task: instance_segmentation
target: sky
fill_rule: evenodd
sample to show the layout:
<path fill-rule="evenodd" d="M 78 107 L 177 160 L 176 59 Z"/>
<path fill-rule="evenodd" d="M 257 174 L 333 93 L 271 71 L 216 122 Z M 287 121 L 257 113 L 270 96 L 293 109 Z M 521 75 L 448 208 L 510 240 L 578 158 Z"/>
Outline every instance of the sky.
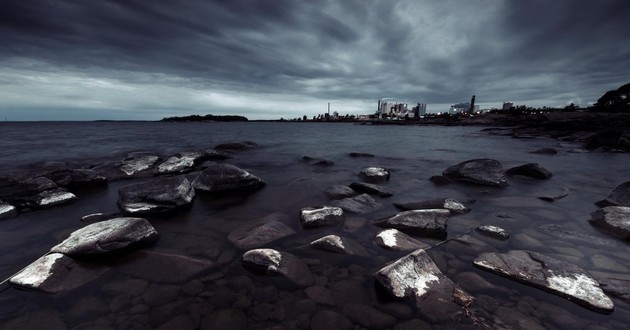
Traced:
<path fill-rule="evenodd" d="M 0 2 L 0 115 L 10 120 L 157 120 L 164 117 L 197 114 L 242 115 L 252 119 L 285 119 L 326 113 L 328 104 L 342 115 L 375 113 L 379 98 L 410 104 L 426 103 L 428 112 L 446 111 L 451 104 L 469 101 L 474 93 L 481 108 L 501 107 L 503 100 L 535 107 L 592 104 L 607 91 L 630 82 L 630 0 L 467 0 L 412 0 L 404 1 L 356 0 L 213 0 L 125 1 L 81 0 L 4 0 Z"/>

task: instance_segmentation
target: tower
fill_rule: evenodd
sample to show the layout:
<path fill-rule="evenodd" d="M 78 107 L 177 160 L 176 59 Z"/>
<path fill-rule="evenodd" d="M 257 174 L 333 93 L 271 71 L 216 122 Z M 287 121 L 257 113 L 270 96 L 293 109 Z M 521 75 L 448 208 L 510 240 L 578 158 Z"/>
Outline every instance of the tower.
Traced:
<path fill-rule="evenodd" d="M 476 96 L 474 94 L 471 99 L 469 111 L 468 111 L 471 115 L 474 111 L 475 107 L 475 100 Z"/>

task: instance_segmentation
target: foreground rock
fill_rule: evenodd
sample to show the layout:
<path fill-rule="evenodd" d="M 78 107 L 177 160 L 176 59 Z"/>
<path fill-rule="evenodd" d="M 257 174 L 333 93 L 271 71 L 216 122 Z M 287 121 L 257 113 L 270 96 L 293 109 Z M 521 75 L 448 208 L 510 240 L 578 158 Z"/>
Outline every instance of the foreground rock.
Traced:
<path fill-rule="evenodd" d="M 56 170 L 45 174 L 45 176 L 55 182 L 57 186 L 73 189 L 82 189 L 103 186 L 108 184 L 108 179 L 96 171 L 89 169 L 62 169 L 60 170 Z"/>
<path fill-rule="evenodd" d="M 406 234 L 396 229 L 387 229 L 378 233 L 375 238 L 374 243 L 386 249 L 396 251 L 404 251 L 402 252 L 413 251 L 419 249 L 426 249 L 430 247 L 429 245 L 425 243 L 413 238 Z"/>
<path fill-rule="evenodd" d="M 474 260 L 474 264 L 483 269 L 553 293 L 571 300 L 586 307 L 599 312 L 609 313 L 613 311 L 614 307 L 612 300 L 604 294 L 597 281 L 576 265 L 554 259 L 535 252 L 516 250 L 504 254 L 492 253 L 483 253 Z"/>
<path fill-rule="evenodd" d="M 450 213 L 448 210 L 442 209 L 428 209 L 426 210 L 414 210 L 401 212 L 391 217 L 375 221 L 374 224 L 384 228 L 393 228 L 415 235 L 420 235 L 440 238 L 444 238 L 447 234 L 447 220 Z"/>
<path fill-rule="evenodd" d="M 183 152 L 170 157 L 158 166 L 158 171 L 160 174 L 179 173 L 189 172 L 194 169 L 194 167 L 205 161 L 212 160 L 222 160 L 230 157 L 212 150 L 209 151 L 193 151 Z"/>
<path fill-rule="evenodd" d="M 369 182 L 381 182 L 389 180 L 390 176 L 390 172 L 386 169 L 378 167 L 368 167 L 364 169 L 359 173 L 360 177 Z"/>
<path fill-rule="evenodd" d="M 301 220 L 302 226 L 308 228 L 331 225 L 337 224 L 343 222 L 344 218 L 343 211 L 340 207 L 322 206 L 323 207 L 312 208 L 314 207 L 303 208 L 301 211 Z"/>
<path fill-rule="evenodd" d="M 350 188 L 356 191 L 361 193 L 365 193 L 377 195 L 381 197 L 388 197 L 394 194 L 385 187 L 374 184 L 358 182 L 354 182 L 350 184 Z"/>
<path fill-rule="evenodd" d="M 368 213 L 383 207 L 381 203 L 377 201 L 368 194 L 362 194 L 357 196 L 331 201 L 331 205 L 339 207 L 345 211 L 350 213 L 359 214 Z"/>
<path fill-rule="evenodd" d="M 271 249 L 256 249 L 245 252 L 241 259 L 244 266 L 260 271 L 267 274 L 284 276 L 297 285 L 303 287 L 312 285 L 314 281 L 313 275 L 305 262 L 293 255 L 285 252 L 281 252 Z"/>
<path fill-rule="evenodd" d="M 615 235 L 626 239 L 630 239 L 630 207 L 620 206 L 608 206 L 596 211 L 591 214 L 592 217 L 591 222 L 596 225 L 602 227 L 611 232 Z"/>
<path fill-rule="evenodd" d="M 197 191 L 206 193 L 241 192 L 251 192 L 261 189 L 265 184 L 261 179 L 231 164 L 227 164 L 211 163 L 193 182 L 193 186 Z"/>
<path fill-rule="evenodd" d="M 280 213 L 273 213 L 251 224 L 246 224 L 233 230 L 228 236 L 228 240 L 234 244 L 237 248 L 246 250 L 261 247 L 274 241 L 291 235 L 295 234 L 295 231 L 283 223 L 289 221 L 289 217 L 287 215 Z"/>
<path fill-rule="evenodd" d="M 335 185 L 326 189 L 325 193 L 329 198 L 334 199 L 342 199 L 344 198 L 356 196 L 357 194 L 353 189 L 347 186 L 343 185 Z"/>
<path fill-rule="evenodd" d="M 0 178 L 0 198 L 7 203 L 20 210 L 27 210 L 51 207 L 75 201 L 77 197 L 63 188 L 59 188 L 55 182 L 45 177 L 40 176 L 21 181 L 17 181 L 9 178 Z"/>
<path fill-rule="evenodd" d="M 121 260 L 121 264 L 116 267 L 116 270 L 133 277 L 159 283 L 183 284 L 213 269 L 216 265 L 211 261 L 182 255 L 152 251 L 147 251 L 141 250 L 133 253 Z"/>
<path fill-rule="evenodd" d="M 65 240 L 51 249 L 52 253 L 60 253 L 71 256 L 80 256 L 110 253 L 146 244 L 157 240 L 158 234 L 153 227 L 147 220 L 140 218 L 129 218 L 123 217 L 90 224 L 74 232 Z"/>
<path fill-rule="evenodd" d="M 506 171 L 506 174 L 510 175 L 514 175 L 523 176 L 535 179 L 547 179 L 551 178 L 553 174 L 543 167 L 536 163 L 529 163 L 523 165 L 511 168 Z"/>
<path fill-rule="evenodd" d="M 502 166 L 499 161 L 491 159 L 475 159 L 466 161 L 450 167 L 443 172 L 443 176 L 454 181 L 466 182 L 480 185 L 496 187 L 505 187 L 509 185 Z"/>
<path fill-rule="evenodd" d="M 155 155 L 133 155 L 126 158 L 121 161 L 122 165 L 120 168 L 121 171 L 128 176 L 132 176 L 141 172 L 151 169 L 159 159 L 159 157 Z"/>
<path fill-rule="evenodd" d="M 77 262 L 71 258 L 62 254 L 56 253 L 51 253 L 40 258 L 28 266 L 18 274 L 11 278 L 9 282 L 13 285 L 32 290 L 40 291 L 48 293 L 57 293 L 71 290 L 81 286 L 93 280 L 103 273 L 105 269 Z"/>
<path fill-rule="evenodd" d="M 481 225 L 483 226 L 479 226 L 476 230 L 486 236 L 501 240 L 506 240 L 510 237 L 509 236 L 508 232 L 504 230 L 504 229 L 497 226 L 489 225 Z"/>
<path fill-rule="evenodd" d="M 439 199 L 426 200 L 414 201 L 410 201 L 396 202 L 392 203 L 399 209 L 405 211 L 410 210 L 433 209 L 445 209 L 449 210 L 451 214 L 463 214 L 469 212 L 470 208 L 467 207 L 462 203 L 454 199 L 446 198 Z"/>
<path fill-rule="evenodd" d="M 129 185 L 124 187 L 119 190 L 119 194 L 118 205 L 120 209 L 129 214 L 151 214 L 167 212 L 183 208 L 190 207 L 195 196 L 195 192 L 189 181 L 184 177 L 172 177 L 170 178 L 162 178 L 138 184 Z"/>
<path fill-rule="evenodd" d="M 596 203 L 599 207 L 612 206 L 630 206 L 630 181 L 623 183 L 615 188 L 607 198 L 603 200 Z"/>
<path fill-rule="evenodd" d="M 16 208 L 12 205 L 1 200 L 0 201 L 0 219 L 5 219 L 17 216 L 18 212 Z"/>
<path fill-rule="evenodd" d="M 340 254 L 351 255 L 367 256 L 368 254 L 366 249 L 356 242 L 352 240 L 335 235 L 328 235 L 314 241 L 309 244 L 311 248 Z"/>

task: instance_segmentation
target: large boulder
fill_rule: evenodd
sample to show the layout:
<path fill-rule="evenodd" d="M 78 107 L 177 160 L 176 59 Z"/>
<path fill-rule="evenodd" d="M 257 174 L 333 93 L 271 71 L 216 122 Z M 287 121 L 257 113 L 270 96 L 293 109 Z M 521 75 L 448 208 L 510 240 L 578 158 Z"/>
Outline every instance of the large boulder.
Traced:
<path fill-rule="evenodd" d="M 181 177 L 162 178 L 142 183 L 125 186 L 119 190 L 119 194 L 118 205 L 120 209 L 129 214 L 150 214 L 167 212 L 190 206 L 195 196 L 195 191 L 189 181 L 185 177 Z"/>
<path fill-rule="evenodd" d="M 121 165 L 120 169 L 124 174 L 128 176 L 132 176 L 141 172 L 147 171 L 153 167 L 159 159 L 159 157 L 155 155 L 140 154 L 138 155 L 131 155 L 121 161 L 122 165 Z"/>
<path fill-rule="evenodd" d="M 81 256 L 110 253 L 125 249 L 142 245 L 155 241 L 159 235 L 151 224 L 145 219 L 123 217 L 99 222 L 88 225 L 71 233 L 69 237 L 59 244 L 50 249 L 52 253 L 60 253 L 71 256 Z"/>
<path fill-rule="evenodd" d="M 537 163 L 529 163 L 522 165 L 511 168 L 506 171 L 506 174 L 511 175 L 515 175 L 522 176 L 535 179 L 547 179 L 551 178 L 553 174 L 543 167 Z"/>
<path fill-rule="evenodd" d="M 604 294 L 597 281 L 582 269 L 576 265 L 555 259 L 535 252 L 519 250 L 514 250 L 507 253 L 483 253 L 474 260 L 474 264 L 483 269 L 514 280 L 539 288 L 569 299 L 581 305 L 599 312 L 609 313 L 613 311 L 614 305 L 611 299 Z"/>
<path fill-rule="evenodd" d="M 267 274 L 284 276 L 297 285 L 303 287 L 311 286 L 314 282 L 314 278 L 307 264 L 299 258 L 291 254 L 284 252 L 280 252 L 273 249 L 254 249 L 244 253 L 241 260 L 243 265 L 251 269 Z"/>
<path fill-rule="evenodd" d="M 592 217 L 591 222 L 611 232 L 615 235 L 629 239 L 630 237 L 630 207 L 622 206 L 608 206 L 596 211 L 591 214 Z"/>
<path fill-rule="evenodd" d="M 609 195 L 606 199 L 603 200 L 596 203 L 599 207 L 612 206 L 630 206 L 630 181 L 623 183 L 615 188 Z"/>
<path fill-rule="evenodd" d="M 382 186 L 374 184 L 358 182 L 354 182 L 350 184 L 350 188 L 356 191 L 361 193 L 365 193 L 377 195 L 381 197 L 388 197 L 394 194 L 386 188 Z"/>
<path fill-rule="evenodd" d="M 302 226 L 307 228 L 331 225 L 341 223 L 344 218 L 343 210 L 339 207 L 327 206 L 323 206 L 319 207 L 309 207 L 301 209 L 301 220 Z"/>
<path fill-rule="evenodd" d="M 350 239 L 338 236 L 339 235 L 328 235 L 313 241 L 309 244 L 311 248 L 335 253 L 348 255 L 352 255 L 367 256 L 368 254 L 366 249 L 356 242 Z"/>
<path fill-rule="evenodd" d="M 362 194 L 357 196 L 345 198 L 340 200 L 335 200 L 331 201 L 331 205 L 339 207 L 345 211 L 351 213 L 359 214 L 368 213 L 383 207 L 382 203 L 378 202 L 368 194 Z"/>
<path fill-rule="evenodd" d="M 467 207 L 462 203 L 454 199 L 446 198 L 439 198 L 441 199 L 424 200 L 412 201 L 394 202 L 393 204 L 399 209 L 405 211 L 409 210 L 432 209 L 445 209 L 449 210 L 451 214 L 463 214 L 469 212 L 470 208 Z"/>
<path fill-rule="evenodd" d="M 380 182 L 389 180 L 390 176 L 390 171 L 386 169 L 378 167 L 367 167 L 362 170 L 359 174 L 360 177 L 369 182 Z"/>
<path fill-rule="evenodd" d="M 374 242 L 378 245 L 384 248 L 389 250 L 406 252 L 410 251 L 414 251 L 418 249 L 426 249 L 430 247 L 429 245 L 414 238 L 396 229 L 387 229 L 383 230 L 376 235 Z"/>
<path fill-rule="evenodd" d="M 295 231 L 283 223 L 288 222 L 289 218 L 287 215 L 280 213 L 273 213 L 253 223 L 248 223 L 233 230 L 228 236 L 228 240 L 234 244 L 237 248 L 246 250 L 261 247 L 274 241 L 291 235 L 295 234 Z"/>
<path fill-rule="evenodd" d="M 193 182 L 193 186 L 198 192 L 211 193 L 238 192 L 248 192 L 255 191 L 261 188 L 265 185 L 264 181 L 248 172 L 241 169 L 234 165 L 228 164 L 211 163 Z"/>
<path fill-rule="evenodd" d="M 426 210 L 413 210 L 401 212 L 393 216 L 375 221 L 374 224 L 384 228 L 392 228 L 407 232 L 413 235 L 420 235 L 440 238 L 444 238 L 447 234 L 447 220 L 450 213 L 447 209 L 428 209 Z"/>
<path fill-rule="evenodd" d="M 17 216 L 18 212 L 16 208 L 12 205 L 1 200 L 0 201 L 0 219 L 5 219 Z"/>
<path fill-rule="evenodd" d="M 56 170 L 45 174 L 45 176 L 55 182 L 58 186 L 73 189 L 83 189 L 98 186 L 108 185 L 108 179 L 96 171 L 89 169 L 62 169 L 60 170 Z"/>
<path fill-rule="evenodd" d="M 443 176 L 455 181 L 471 183 L 480 185 L 496 187 L 505 187 L 509 185 L 501 164 L 499 161 L 491 159 L 472 159 L 447 168 L 443 173 Z"/>

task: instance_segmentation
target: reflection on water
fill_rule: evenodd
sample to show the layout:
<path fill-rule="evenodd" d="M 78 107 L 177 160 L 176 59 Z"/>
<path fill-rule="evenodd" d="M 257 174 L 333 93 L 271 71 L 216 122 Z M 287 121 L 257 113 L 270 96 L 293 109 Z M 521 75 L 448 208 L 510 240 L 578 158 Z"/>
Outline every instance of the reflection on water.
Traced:
<path fill-rule="evenodd" d="M 622 329 L 630 320 L 630 309 L 625 302 L 614 298 L 616 310 L 608 316 L 592 312 L 569 301 L 474 268 L 471 261 L 480 253 L 527 249 L 577 264 L 597 277 L 612 273 L 627 275 L 630 256 L 627 243 L 602 234 L 588 223 L 589 215 L 597 207 L 593 204 L 630 177 L 627 154 L 570 153 L 570 148 L 545 139 L 521 140 L 478 134 L 479 128 L 435 127 L 365 126 L 340 124 L 226 123 L 4 123 L 0 159 L 0 171 L 9 171 L 29 164 L 56 161 L 86 164 L 119 159 L 129 152 L 144 150 L 167 155 L 179 151 L 208 148 L 223 142 L 253 140 L 265 148 L 236 153 L 231 162 L 266 180 L 268 186 L 253 195 L 224 197 L 198 196 L 192 208 L 167 217 L 148 217 L 161 236 L 156 244 L 139 252 L 177 255 L 213 263 L 211 269 L 187 278 L 184 268 L 178 274 L 176 265 L 159 269 L 133 269 L 133 258 L 99 261 L 108 270 L 90 284 L 65 294 L 45 295 L 12 288 L 0 293 L 0 317 L 6 326 L 26 328 L 45 323 L 51 328 L 91 328 L 142 329 L 167 325 L 174 328 L 255 328 L 319 329 L 326 327 L 392 328 L 407 326 L 417 328 L 461 328 L 474 322 L 460 314 L 443 323 L 419 312 L 412 301 L 392 299 L 378 289 L 371 274 L 405 253 L 386 251 L 372 242 L 379 229 L 369 223 L 397 212 L 391 202 L 446 197 L 473 202 L 471 212 L 448 219 L 448 237 L 454 237 L 484 223 L 497 225 L 510 232 L 511 239 L 500 242 L 473 232 L 427 251 L 442 271 L 477 299 L 472 306 L 477 321 L 493 328 L 560 329 Z M 99 190 L 83 193 L 77 203 L 0 221 L 0 272 L 5 277 L 25 266 L 82 225 L 78 219 L 92 212 L 115 212 L 118 188 L 136 181 L 116 181 Z M 305 261 L 316 278 L 313 286 L 300 289 L 285 279 L 256 274 L 242 267 L 239 258 L 243 254 L 226 239 L 233 229 L 274 212 L 289 214 L 288 226 L 298 233 L 271 243 L 267 246 L 296 255 Z M 329 186 L 359 181 L 358 173 L 366 166 L 380 166 L 392 169 L 392 177 L 386 184 L 395 196 L 377 199 L 386 206 L 369 214 L 348 216 L 342 225 L 307 230 L 300 226 L 299 209 L 330 203 L 324 192 Z M 460 161 L 483 157 L 498 159 L 506 168 L 536 161 L 555 174 L 550 180 L 540 181 L 510 178 L 510 188 L 498 189 L 466 185 L 434 186 L 427 178 Z M 336 255 L 307 248 L 308 242 L 329 234 L 337 234 L 356 241 L 368 251 L 369 257 Z M 569 196 L 554 202 L 542 201 L 536 197 L 553 190 L 567 191 Z M 333 160 L 334 166 L 319 167 L 300 160 L 304 156 Z M 542 147 L 556 147 L 560 154 L 549 156 L 528 153 Z M 348 152 L 368 152 L 377 156 L 372 158 L 350 158 Z M 558 226 L 565 231 L 548 231 L 550 225 Z M 420 238 L 431 245 L 439 241 Z"/>

